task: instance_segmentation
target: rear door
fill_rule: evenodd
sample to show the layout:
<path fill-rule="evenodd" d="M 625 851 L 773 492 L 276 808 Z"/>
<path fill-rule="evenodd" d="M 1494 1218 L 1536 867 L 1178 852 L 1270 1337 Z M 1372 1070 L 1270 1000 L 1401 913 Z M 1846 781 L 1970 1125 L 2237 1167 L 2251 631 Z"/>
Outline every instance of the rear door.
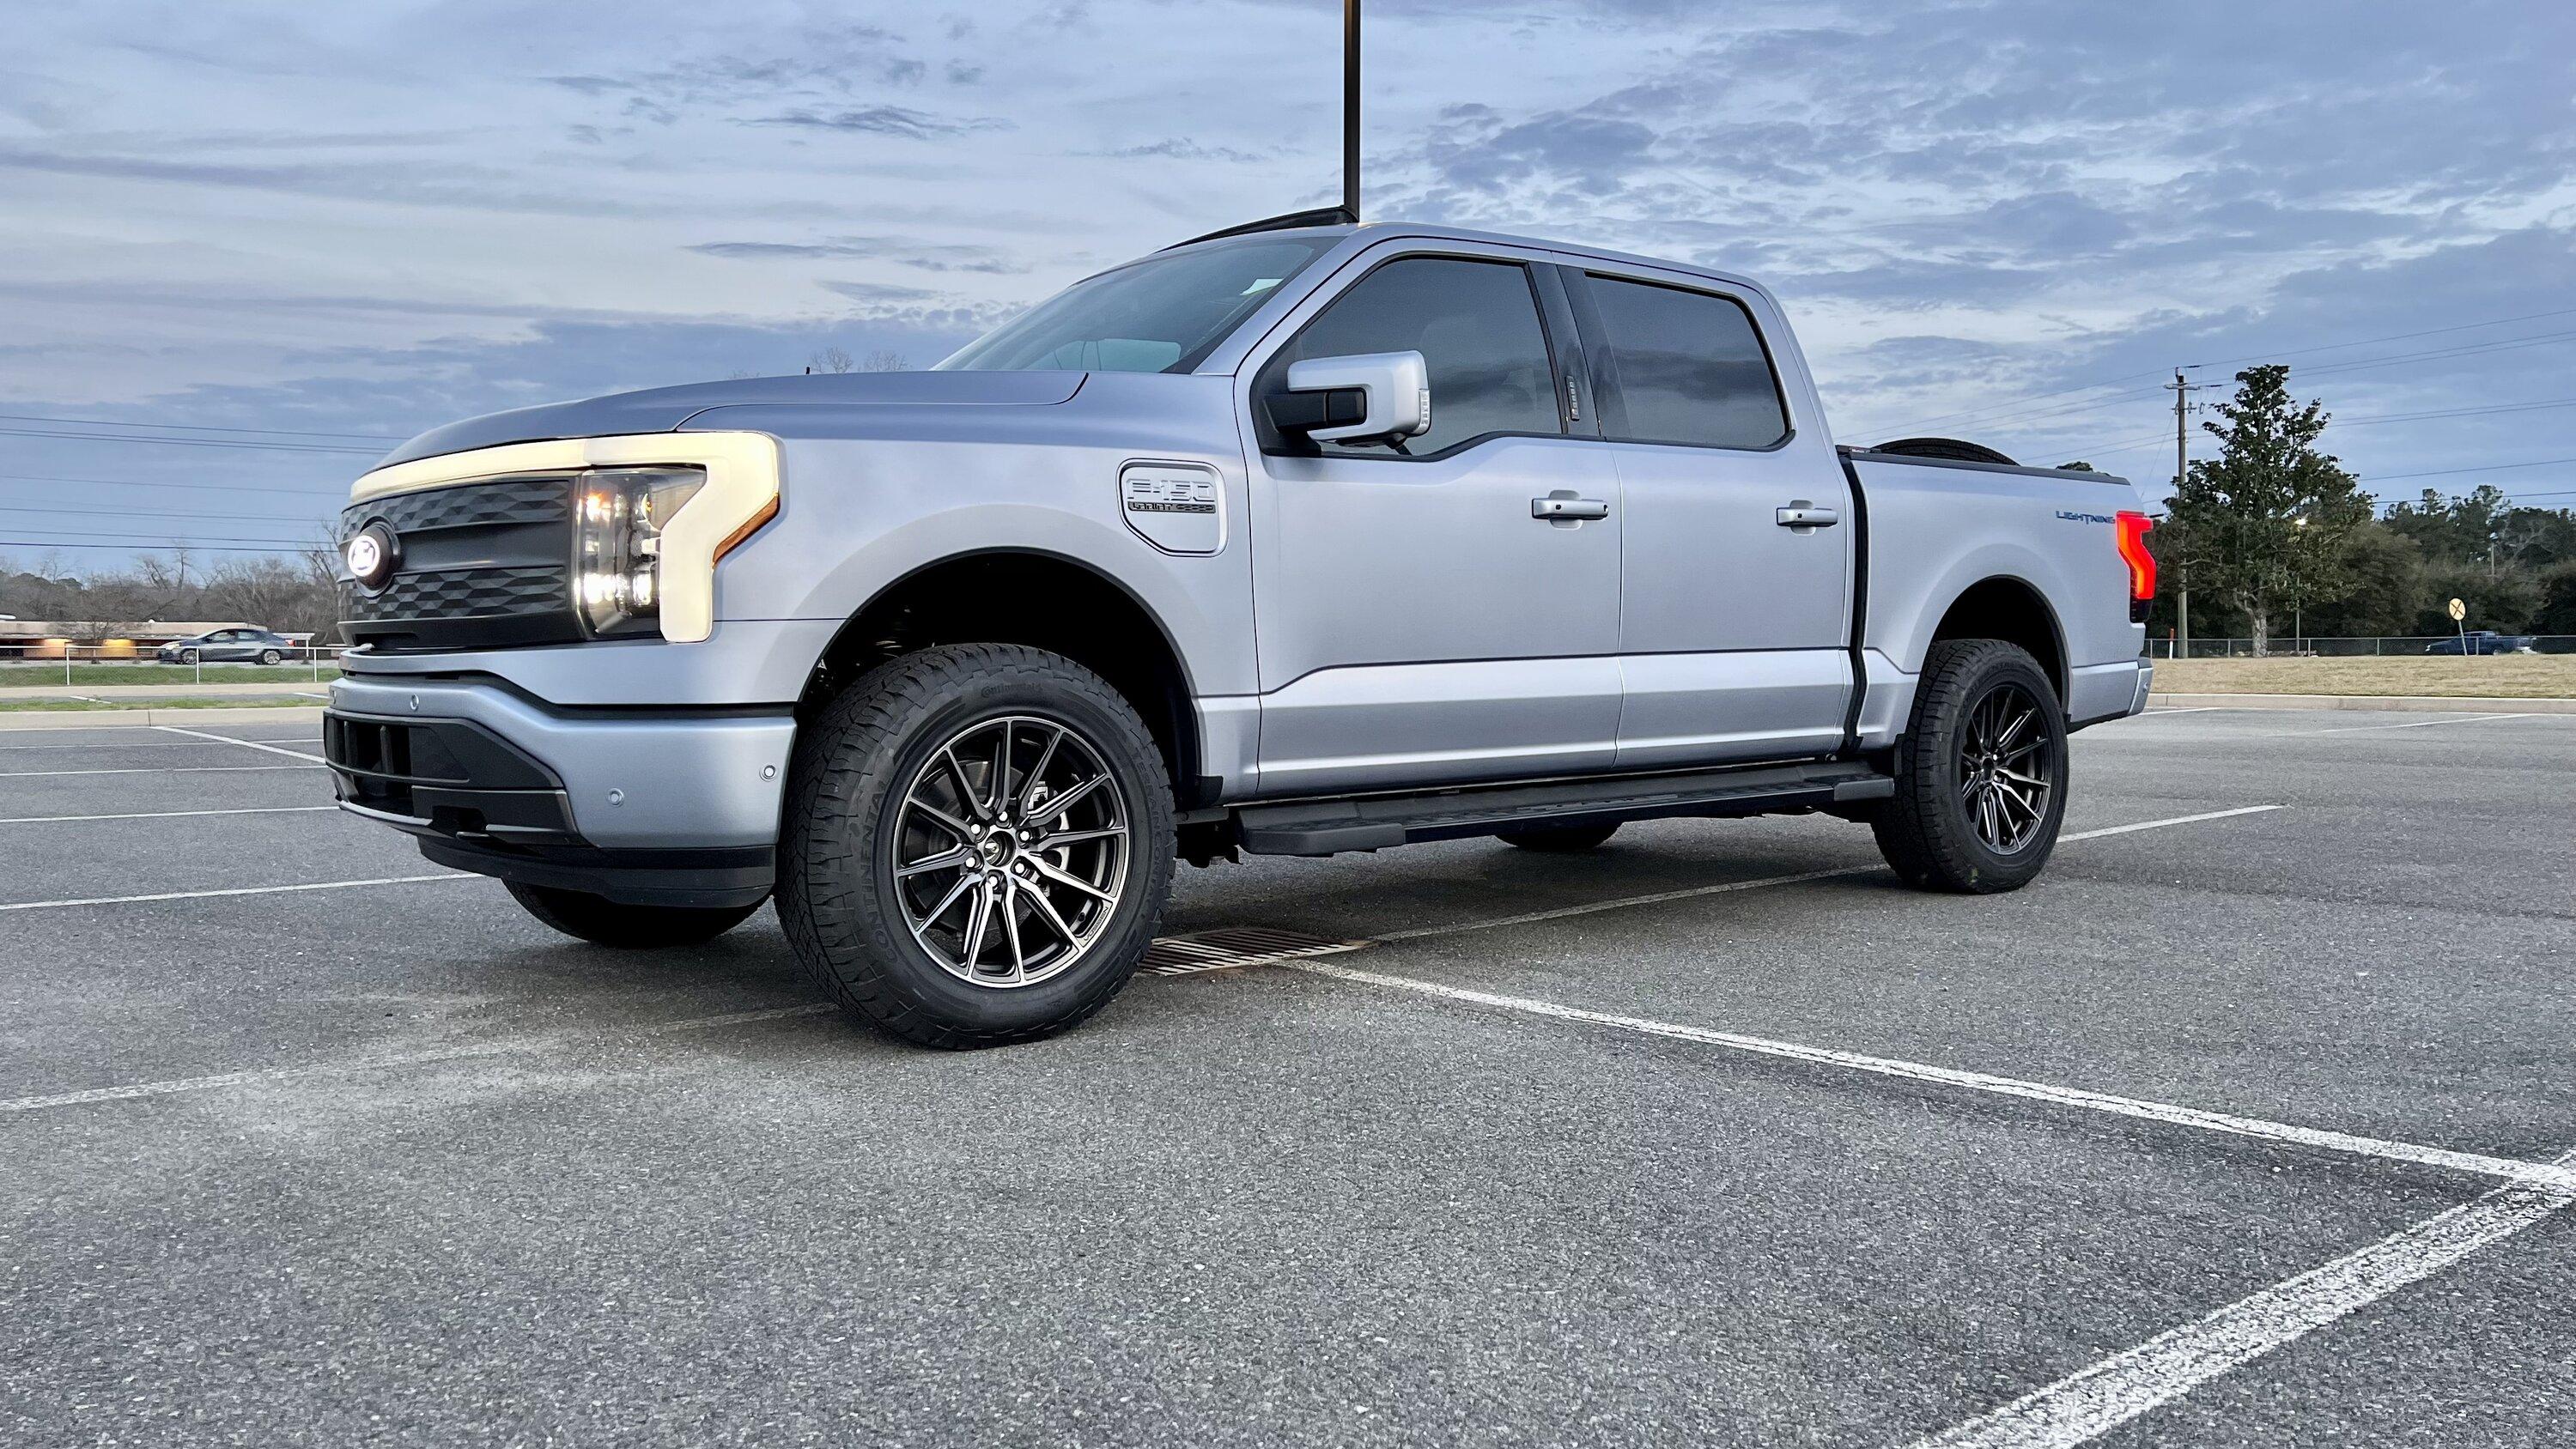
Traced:
<path fill-rule="evenodd" d="M 1262 692 L 1260 791 L 1268 795 L 1325 793 L 1608 768 L 1617 749 L 1620 532 L 1617 477 L 1603 444 L 1567 436 L 1567 396 L 1558 356 L 1572 344 L 1570 316 L 1550 328 L 1531 261 L 1507 248 L 1445 243 L 1430 251 L 1395 243 L 1358 259 L 1257 349 L 1243 370 L 1247 430 L 1256 441 L 1251 474 L 1257 646 Z M 1432 430 L 1400 446 L 1295 443 L 1269 431 L 1262 402 L 1297 359 L 1418 349 L 1429 364 Z M 1592 518 L 1537 518 L 1532 503 L 1556 494 L 1584 505 Z"/>
<path fill-rule="evenodd" d="M 1604 435 L 1610 439 L 1626 511 L 1620 633 L 1624 701 L 1617 764 L 1624 769 L 1819 755 L 1838 749 L 1853 680 L 1848 649 L 1854 540 L 1859 532 L 1845 477 L 1769 299 L 1699 280 L 1593 267 L 1562 271 L 1582 324 Z"/>

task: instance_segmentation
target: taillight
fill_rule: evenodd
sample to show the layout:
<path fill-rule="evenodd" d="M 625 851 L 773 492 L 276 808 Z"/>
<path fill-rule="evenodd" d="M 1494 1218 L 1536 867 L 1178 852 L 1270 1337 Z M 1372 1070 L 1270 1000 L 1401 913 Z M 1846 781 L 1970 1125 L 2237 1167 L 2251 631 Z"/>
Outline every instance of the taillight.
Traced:
<path fill-rule="evenodd" d="M 2143 622 L 2146 618 L 2156 591 L 2157 577 L 2156 561 L 2146 542 L 2146 536 L 2154 526 L 2154 520 L 2143 512 L 2121 511 L 2115 515 L 2117 549 L 2129 572 L 2132 622 Z"/>

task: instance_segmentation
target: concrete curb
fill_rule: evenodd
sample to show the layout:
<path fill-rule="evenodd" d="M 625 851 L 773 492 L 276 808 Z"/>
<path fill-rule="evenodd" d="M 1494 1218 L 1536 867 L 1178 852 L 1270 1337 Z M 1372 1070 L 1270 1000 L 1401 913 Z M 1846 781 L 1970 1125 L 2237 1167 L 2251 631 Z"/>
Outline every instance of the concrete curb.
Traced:
<path fill-rule="evenodd" d="M 0 701 L 31 699 L 112 699 L 192 698 L 299 693 L 326 693 L 333 681 L 327 677 L 317 683 L 304 676 L 285 676 L 272 681 L 193 683 L 182 682 L 133 685 L 108 685 L 8 684 L 9 674 L 0 672 Z"/>
<path fill-rule="evenodd" d="M 2576 714 L 2576 698 L 2547 698 L 2379 696 L 2225 693 L 2150 693 L 2149 708 L 2225 708 L 2255 710 L 2350 710 L 2391 712 Z"/>
<path fill-rule="evenodd" d="M 321 705 L 306 707 L 185 708 L 60 711 L 0 711 L 0 730 L 140 728 L 156 725 L 180 725 L 296 723 L 320 724 Z"/>

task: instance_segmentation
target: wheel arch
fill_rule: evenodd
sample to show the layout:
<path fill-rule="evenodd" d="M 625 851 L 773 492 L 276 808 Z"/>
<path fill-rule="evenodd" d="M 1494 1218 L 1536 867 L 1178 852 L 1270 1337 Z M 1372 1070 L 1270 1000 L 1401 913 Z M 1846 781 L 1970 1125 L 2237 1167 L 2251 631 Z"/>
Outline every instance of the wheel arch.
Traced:
<path fill-rule="evenodd" d="M 2070 690 L 2069 659 L 2062 621 L 2042 590 L 2017 574 L 1991 574 L 1962 589 L 1944 609 L 1926 644 L 1948 639 L 1991 638 L 2014 644 L 2032 655 L 2055 688 L 2061 708 L 2067 705 Z"/>
<path fill-rule="evenodd" d="M 853 612 L 827 645 L 795 707 L 800 722 L 810 718 L 855 676 L 887 658 L 938 644 L 1018 643 L 1055 652 L 1097 673 L 1134 706 L 1161 749 L 1183 809 L 1200 802 L 1203 753 L 1195 690 L 1185 657 L 1169 625 L 1125 583 L 1087 560 L 1038 548 L 1007 546 L 949 554 L 923 562 L 881 587 Z M 1025 596 L 1047 598 L 1044 611 L 1015 615 L 1004 606 Z"/>

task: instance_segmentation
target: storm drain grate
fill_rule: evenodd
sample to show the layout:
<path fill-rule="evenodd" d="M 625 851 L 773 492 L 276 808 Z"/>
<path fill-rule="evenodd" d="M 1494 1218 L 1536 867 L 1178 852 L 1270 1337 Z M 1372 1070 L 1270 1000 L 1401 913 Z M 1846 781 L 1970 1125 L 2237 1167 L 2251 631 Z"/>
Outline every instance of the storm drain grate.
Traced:
<path fill-rule="evenodd" d="M 1254 966 L 1357 950 L 1375 943 L 1365 940 L 1336 940 L 1294 931 L 1257 927 L 1240 927 L 1155 939 L 1143 957 L 1142 970 L 1164 976 Z"/>

